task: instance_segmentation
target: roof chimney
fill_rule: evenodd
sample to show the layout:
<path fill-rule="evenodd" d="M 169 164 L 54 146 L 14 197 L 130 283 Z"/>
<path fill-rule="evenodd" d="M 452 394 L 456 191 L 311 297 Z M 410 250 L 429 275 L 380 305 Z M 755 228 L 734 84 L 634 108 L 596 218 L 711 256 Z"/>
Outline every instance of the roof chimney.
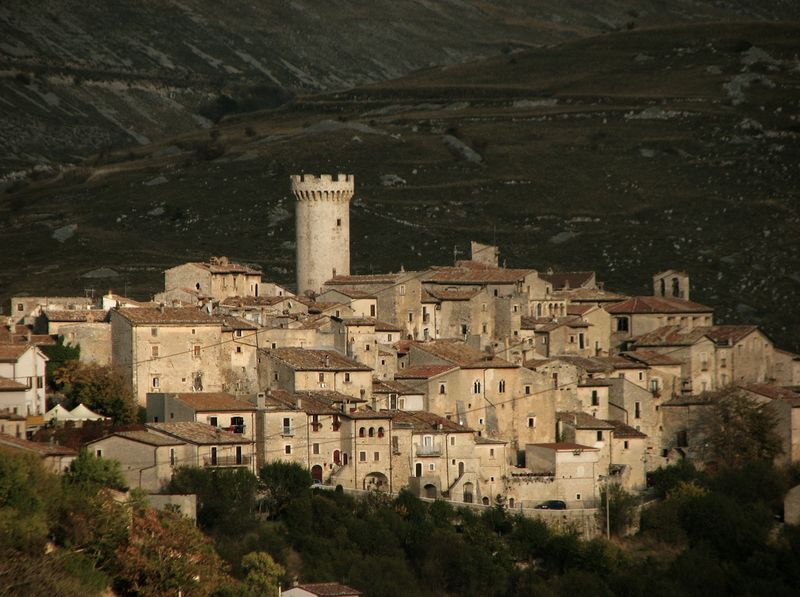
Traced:
<path fill-rule="evenodd" d="M 165 305 L 163 302 L 159 304 L 159 310 L 161 314 L 164 314 L 165 312 Z"/>
<path fill-rule="evenodd" d="M 257 409 L 260 410 L 265 410 L 266 406 L 266 393 L 264 392 L 258 392 L 257 395 Z"/>
<path fill-rule="evenodd" d="M 324 364 L 325 368 L 329 368 L 330 366 L 330 356 L 329 354 L 325 354 Z"/>
<path fill-rule="evenodd" d="M 302 409 L 302 398 L 298 396 L 296 399 L 296 408 L 298 409 Z"/>

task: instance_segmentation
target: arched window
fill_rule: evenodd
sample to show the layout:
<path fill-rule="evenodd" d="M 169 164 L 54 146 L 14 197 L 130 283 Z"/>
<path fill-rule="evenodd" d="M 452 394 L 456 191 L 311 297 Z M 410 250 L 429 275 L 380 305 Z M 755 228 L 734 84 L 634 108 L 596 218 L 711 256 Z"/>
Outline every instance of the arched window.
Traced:
<path fill-rule="evenodd" d="M 476 394 L 480 394 L 481 392 L 481 383 L 479 380 L 475 380 L 473 384 L 473 393 Z"/>
<path fill-rule="evenodd" d="M 374 435 L 375 431 L 373 427 L 370 427 L 368 433 L 369 437 L 374 437 Z"/>
<path fill-rule="evenodd" d="M 501 380 L 498 385 L 499 386 L 498 389 L 499 393 L 504 393 L 506 388 L 506 384 L 505 380 Z"/>
<path fill-rule="evenodd" d="M 365 437 L 366 430 L 365 427 L 360 427 L 359 432 L 359 437 Z"/>
<path fill-rule="evenodd" d="M 378 436 L 379 438 L 383 438 L 384 436 L 384 429 L 383 427 L 379 427 L 378 430 Z"/>

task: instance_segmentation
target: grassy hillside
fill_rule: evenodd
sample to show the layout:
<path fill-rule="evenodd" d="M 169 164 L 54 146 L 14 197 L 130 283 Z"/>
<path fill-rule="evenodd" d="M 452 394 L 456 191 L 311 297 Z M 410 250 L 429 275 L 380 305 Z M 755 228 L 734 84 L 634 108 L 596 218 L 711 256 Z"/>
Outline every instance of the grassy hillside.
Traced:
<path fill-rule="evenodd" d="M 0 7 L 0 146 L 0 174 L 13 180 L 15 172 L 35 169 L 45 174 L 62 163 L 73 163 L 94 152 L 141 144 L 208 127 L 221 112 L 272 107 L 285 100 L 285 90 L 325 91 L 391 79 L 430 65 L 453 64 L 524 47 L 639 26 L 710 20 L 787 18 L 798 13 L 792 3 L 777 0 L 757 3 L 735 0 L 723 3 L 707 0 L 635 0 L 595 3 L 549 0 L 449 0 L 387 0 L 319 2 L 304 0 L 261 0 L 257 2 L 213 2 L 209 0 L 113 0 L 94 2 L 71 0 L 5 0 Z"/>
<path fill-rule="evenodd" d="M 145 297 L 162 285 L 161 270 L 180 262 L 220 254 L 262 266 L 271 280 L 292 282 L 294 222 L 288 175 L 295 172 L 343 171 L 356 173 L 357 197 L 352 206 L 353 269 L 358 273 L 451 262 L 455 248 L 463 257 L 470 239 L 498 242 L 508 265 L 592 269 L 614 289 L 646 293 L 652 272 L 669 267 L 685 268 L 692 276 L 692 298 L 717 305 L 720 320 L 760 322 L 776 340 L 797 350 L 800 315 L 790 306 L 800 287 L 799 121 L 800 107 L 800 25 L 796 23 L 742 23 L 637 29 L 507 54 L 474 63 L 430 69 L 400 79 L 343 92 L 300 97 L 276 109 L 227 118 L 214 130 L 100 156 L 53 179 L 34 182 L 0 199 L 0 233 L 9 249 L 0 254 L 0 288 L 4 297 L 16 292 L 106 290 L 106 286 Z M 87 279 L 98 266 L 115 270 Z"/>

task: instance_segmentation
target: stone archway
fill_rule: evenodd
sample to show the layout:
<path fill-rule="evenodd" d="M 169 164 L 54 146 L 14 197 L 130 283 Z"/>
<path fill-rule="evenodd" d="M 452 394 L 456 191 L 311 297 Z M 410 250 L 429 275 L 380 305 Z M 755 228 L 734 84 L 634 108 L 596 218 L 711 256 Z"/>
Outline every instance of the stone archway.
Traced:
<path fill-rule="evenodd" d="M 323 469 L 321 465 L 314 465 L 311 469 L 311 476 L 315 483 L 322 483 Z"/>
<path fill-rule="evenodd" d="M 389 484 L 388 479 L 384 473 L 378 472 L 371 472 L 365 476 L 363 483 L 363 489 L 368 490 L 374 489 L 381 491 L 389 491 Z"/>

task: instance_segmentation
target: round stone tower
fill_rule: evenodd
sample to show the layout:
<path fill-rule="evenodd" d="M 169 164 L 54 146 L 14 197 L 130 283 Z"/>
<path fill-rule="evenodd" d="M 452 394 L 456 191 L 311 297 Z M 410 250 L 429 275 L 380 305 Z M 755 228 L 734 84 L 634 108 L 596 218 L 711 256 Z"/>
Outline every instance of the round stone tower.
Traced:
<path fill-rule="evenodd" d="M 291 175 L 291 187 L 296 200 L 296 265 L 298 294 L 309 292 L 319 293 L 324 282 L 337 275 L 350 275 L 349 218 L 349 205 L 354 193 L 354 175 L 339 174 L 334 176 L 324 174 L 319 176 L 309 175 Z"/>

